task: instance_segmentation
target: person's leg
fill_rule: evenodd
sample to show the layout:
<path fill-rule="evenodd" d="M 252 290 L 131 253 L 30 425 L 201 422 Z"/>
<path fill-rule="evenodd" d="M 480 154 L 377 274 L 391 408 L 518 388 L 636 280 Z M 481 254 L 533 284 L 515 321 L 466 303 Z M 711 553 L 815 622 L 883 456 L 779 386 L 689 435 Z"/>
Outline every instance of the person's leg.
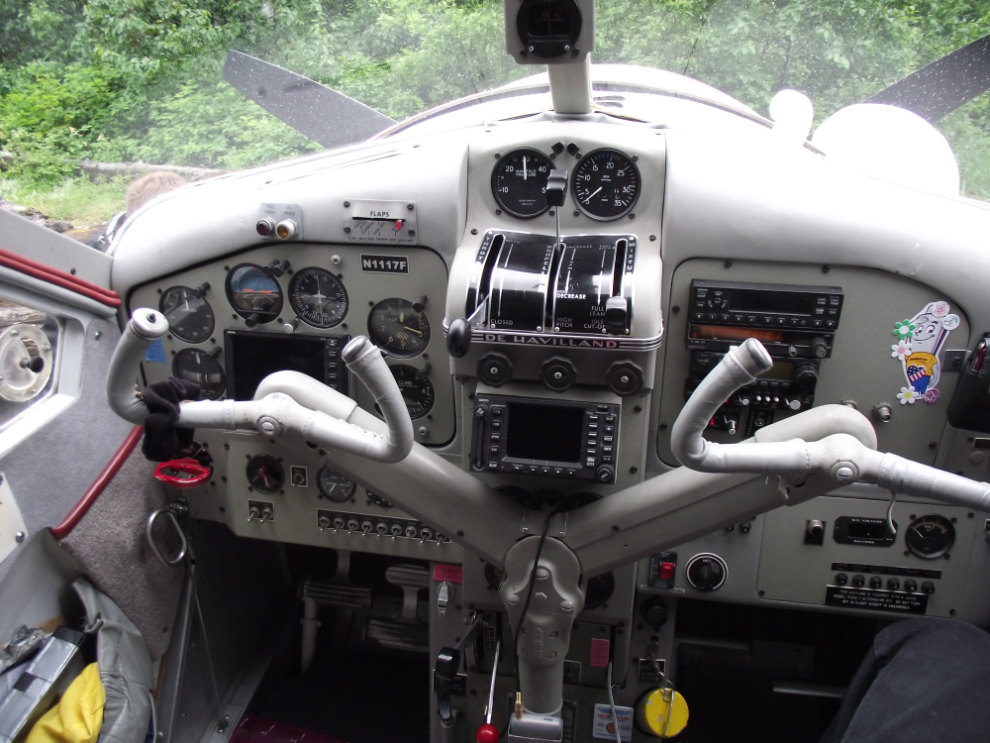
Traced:
<path fill-rule="evenodd" d="M 852 682 L 835 719 L 823 738 L 822 743 L 958 743 L 990 739 L 990 635 L 964 622 L 948 620 L 914 619 L 895 623 L 880 632 Z"/>

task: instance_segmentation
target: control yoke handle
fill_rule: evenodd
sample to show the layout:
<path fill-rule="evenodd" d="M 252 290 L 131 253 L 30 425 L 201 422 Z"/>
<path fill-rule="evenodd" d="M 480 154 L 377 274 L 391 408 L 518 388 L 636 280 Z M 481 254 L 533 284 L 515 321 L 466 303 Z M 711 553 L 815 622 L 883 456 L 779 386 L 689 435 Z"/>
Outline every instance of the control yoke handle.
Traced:
<path fill-rule="evenodd" d="M 365 336 L 356 336 L 344 348 L 341 355 L 345 363 L 372 393 L 385 418 L 388 431 L 384 436 L 346 421 L 357 405 L 350 398 L 304 375 L 282 371 L 261 382 L 266 394 L 259 399 L 248 401 L 187 401 L 180 404 L 178 427 L 231 430 L 250 427 L 273 439 L 290 430 L 323 448 L 341 450 L 384 463 L 399 462 L 408 455 L 414 442 L 413 426 L 399 389 L 379 350 Z M 149 412 L 134 386 L 147 349 L 169 331 L 168 320 L 157 310 L 142 308 L 134 312 L 124 331 L 111 360 L 107 380 L 107 396 L 111 409 L 130 423 L 143 424 Z M 321 411 L 299 405 L 296 399 L 312 399 L 314 384 L 319 390 Z M 332 415 L 321 410 L 331 410 L 339 415 Z"/>
<path fill-rule="evenodd" d="M 672 427 L 671 448 L 678 460 L 688 468 L 711 473 L 749 473 L 782 477 L 787 484 L 801 486 L 814 481 L 822 493 L 856 481 L 875 484 L 894 493 L 939 500 L 983 511 L 990 509 L 990 486 L 889 453 L 876 452 L 875 434 L 864 436 L 862 431 L 832 434 L 813 442 L 797 439 L 779 442 L 760 442 L 759 433 L 750 441 L 726 445 L 706 440 L 703 434 L 709 422 L 723 403 L 740 388 L 750 383 L 773 366 L 772 358 L 758 340 L 751 338 L 726 353 L 722 360 L 703 380 L 689 399 Z M 809 418 L 809 431 L 814 428 L 812 419 L 822 416 L 823 407 L 800 413 L 792 419 Z M 858 415 L 865 427 L 870 427 L 864 416 Z"/>

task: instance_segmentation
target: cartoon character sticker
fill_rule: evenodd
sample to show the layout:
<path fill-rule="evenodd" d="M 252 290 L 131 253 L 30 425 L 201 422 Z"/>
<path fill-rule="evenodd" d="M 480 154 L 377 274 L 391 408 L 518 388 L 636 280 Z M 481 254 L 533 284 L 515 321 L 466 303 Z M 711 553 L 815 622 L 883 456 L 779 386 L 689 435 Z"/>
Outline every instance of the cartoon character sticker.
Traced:
<path fill-rule="evenodd" d="M 897 395 L 902 405 L 913 404 L 919 399 L 929 404 L 937 403 L 941 395 L 937 387 L 940 377 L 940 355 L 950 332 L 960 325 L 960 317 L 950 312 L 951 307 L 945 300 L 930 303 L 912 318 L 896 322 L 892 333 L 898 341 L 891 346 L 891 356 L 901 362 L 906 384 Z"/>

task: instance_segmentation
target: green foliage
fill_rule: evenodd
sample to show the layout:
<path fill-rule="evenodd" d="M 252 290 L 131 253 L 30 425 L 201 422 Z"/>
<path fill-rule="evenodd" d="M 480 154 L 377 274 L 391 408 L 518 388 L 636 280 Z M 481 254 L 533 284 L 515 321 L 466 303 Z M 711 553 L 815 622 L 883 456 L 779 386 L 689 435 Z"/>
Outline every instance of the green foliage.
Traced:
<path fill-rule="evenodd" d="M 95 183 L 84 177 L 71 177 L 57 182 L 53 185 L 39 187 L 34 180 L 25 181 L 15 178 L 0 178 L 0 197 L 17 204 L 30 205 L 55 220 L 66 220 L 77 226 L 86 225 L 96 225 L 107 221 L 116 213 L 124 209 L 126 191 L 131 179 L 121 177 L 110 180 L 101 180 Z"/>
<path fill-rule="evenodd" d="M 18 154 L 17 182 L 60 183 L 71 168 L 66 159 L 140 160 L 234 169 L 301 154 L 318 148 L 222 83 L 221 72 L 226 49 L 238 49 L 307 75 L 397 119 L 540 71 L 538 67 L 519 67 L 503 51 L 501 0 L 1 0 L 0 5 L 0 147 Z M 764 113 L 773 94 L 787 86 L 806 92 L 814 102 L 818 122 L 838 108 L 864 99 L 934 59 L 990 32 L 990 4 L 965 0 L 599 0 L 595 60 L 661 67 L 701 79 Z M 960 161 L 966 191 L 990 198 L 990 105 L 984 96 L 940 122 Z"/>

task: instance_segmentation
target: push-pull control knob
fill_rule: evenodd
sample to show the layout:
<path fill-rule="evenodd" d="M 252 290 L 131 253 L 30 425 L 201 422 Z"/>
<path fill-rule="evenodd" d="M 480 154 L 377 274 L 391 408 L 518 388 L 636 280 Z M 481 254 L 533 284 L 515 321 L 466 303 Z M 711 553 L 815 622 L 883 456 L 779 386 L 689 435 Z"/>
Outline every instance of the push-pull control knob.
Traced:
<path fill-rule="evenodd" d="M 686 576 L 690 585 L 698 590 L 708 592 L 716 590 L 724 584 L 727 576 L 727 565 L 719 556 L 709 553 L 702 553 L 691 558 L 688 562 L 686 568 Z"/>

